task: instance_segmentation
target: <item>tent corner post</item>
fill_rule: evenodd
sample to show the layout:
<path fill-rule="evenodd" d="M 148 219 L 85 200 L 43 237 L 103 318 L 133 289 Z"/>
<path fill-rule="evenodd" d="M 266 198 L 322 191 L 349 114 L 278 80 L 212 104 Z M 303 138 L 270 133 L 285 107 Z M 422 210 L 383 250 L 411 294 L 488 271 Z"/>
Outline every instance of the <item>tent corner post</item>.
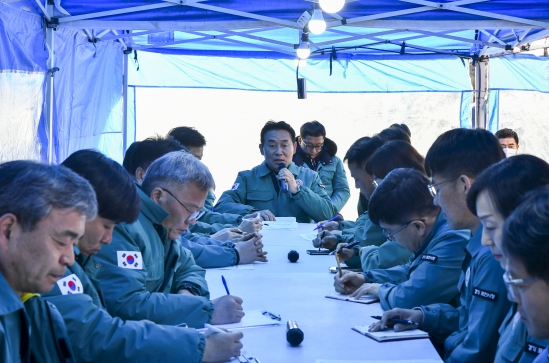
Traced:
<path fill-rule="evenodd" d="M 124 155 L 127 149 L 128 133 L 128 109 L 127 111 L 128 103 L 128 68 L 129 56 L 132 50 L 131 48 L 127 48 L 123 54 L 123 69 L 124 73 L 123 78 L 123 109 L 122 142 L 122 155 Z"/>
<path fill-rule="evenodd" d="M 49 56 L 47 62 L 46 80 L 45 109 L 46 120 L 48 127 L 48 146 L 47 155 L 48 163 L 52 164 L 54 161 L 54 156 L 53 154 L 54 150 L 53 146 L 54 142 L 53 137 L 54 130 L 53 126 L 54 88 L 54 74 L 59 69 L 55 67 L 55 41 L 54 29 L 50 27 L 46 27 L 46 42 L 49 52 Z M 52 17 L 54 13 L 54 4 L 47 4 L 46 10 L 50 17 Z"/>
<path fill-rule="evenodd" d="M 489 89 L 489 58 L 483 57 L 478 59 L 475 65 L 475 87 L 474 92 L 475 96 L 474 109 L 474 119 L 473 128 L 487 129 L 489 117 L 489 107 L 488 103 Z"/>

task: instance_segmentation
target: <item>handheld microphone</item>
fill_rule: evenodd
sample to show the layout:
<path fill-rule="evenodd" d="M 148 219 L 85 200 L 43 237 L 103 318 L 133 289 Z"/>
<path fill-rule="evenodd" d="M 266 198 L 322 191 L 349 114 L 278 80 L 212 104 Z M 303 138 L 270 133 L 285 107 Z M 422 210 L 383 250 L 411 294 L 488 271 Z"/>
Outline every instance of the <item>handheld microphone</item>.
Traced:
<path fill-rule="evenodd" d="M 300 345 L 304 338 L 304 334 L 303 333 L 298 327 L 296 322 L 292 320 L 288 320 L 287 325 L 287 331 L 286 336 L 288 343 L 292 346 L 296 346 Z"/>
<path fill-rule="evenodd" d="M 289 191 L 288 190 L 288 185 L 286 181 L 285 180 L 281 180 L 282 190 L 285 192 Z M 278 166 L 278 171 L 279 171 L 283 169 L 287 167 L 286 166 L 284 163 L 280 163 Z"/>
<path fill-rule="evenodd" d="M 295 263 L 299 258 L 299 253 L 297 251 L 293 250 L 291 250 L 288 254 L 288 260 L 289 258 L 290 262 Z"/>

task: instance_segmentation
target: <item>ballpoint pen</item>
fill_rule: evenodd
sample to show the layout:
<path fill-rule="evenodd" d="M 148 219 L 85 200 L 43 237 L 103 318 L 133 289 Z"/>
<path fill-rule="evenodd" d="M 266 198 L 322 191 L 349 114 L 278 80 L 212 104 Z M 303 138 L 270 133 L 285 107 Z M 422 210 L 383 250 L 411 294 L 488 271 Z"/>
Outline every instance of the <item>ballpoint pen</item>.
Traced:
<path fill-rule="evenodd" d="M 418 326 L 419 324 L 410 320 L 401 319 L 397 318 L 391 318 L 387 320 L 394 323 L 395 323 L 407 325 L 413 325 Z M 373 318 L 377 320 L 381 320 L 383 318 L 380 316 L 370 316 Z"/>
<path fill-rule="evenodd" d="M 339 250 L 335 250 L 329 253 L 329 255 L 334 255 L 337 251 L 337 253 L 341 252 L 342 249 L 348 249 L 352 248 L 356 246 L 360 243 L 360 241 L 357 241 L 353 242 L 344 246 L 340 249 Z"/>
<path fill-rule="evenodd" d="M 230 296 L 230 293 L 225 279 L 223 275 L 222 276 L 222 281 L 224 286 L 228 296 L 229 294 Z"/>

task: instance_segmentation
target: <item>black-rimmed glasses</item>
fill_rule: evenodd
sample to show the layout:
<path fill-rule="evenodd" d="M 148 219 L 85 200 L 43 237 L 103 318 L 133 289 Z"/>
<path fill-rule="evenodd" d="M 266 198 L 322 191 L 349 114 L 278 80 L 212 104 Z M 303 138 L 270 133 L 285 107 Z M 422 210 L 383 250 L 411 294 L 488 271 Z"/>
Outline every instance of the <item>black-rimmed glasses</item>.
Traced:
<path fill-rule="evenodd" d="M 394 236 L 399 232 L 415 221 L 419 221 L 423 222 L 426 220 L 420 219 L 416 219 L 408 222 L 407 222 L 400 227 L 398 229 L 391 233 L 388 233 L 388 231 L 384 229 L 383 228 L 383 232 L 388 241 L 395 241 Z"/>
<path fill-rule="evenodd" d="M 175 197 L 173 193 L 172 194 L 169 190 L 160 187 L 159 189 L 160 189 L 166 192 L 188 211 L 190 214 L 187 220 L 189 222 L 193 220 L 198 219 L 206 212 L 202 210 L 198 210 L 194 212 L 192 212 L 180 201 Z"/>

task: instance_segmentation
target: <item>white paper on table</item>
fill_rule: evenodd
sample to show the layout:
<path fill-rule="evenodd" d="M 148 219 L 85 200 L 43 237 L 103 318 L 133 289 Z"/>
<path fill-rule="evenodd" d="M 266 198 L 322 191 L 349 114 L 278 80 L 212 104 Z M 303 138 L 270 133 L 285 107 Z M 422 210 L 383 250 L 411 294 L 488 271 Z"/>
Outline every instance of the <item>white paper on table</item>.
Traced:
<path fill-rule="evenodd" d="M 218 268 L 212 268 L 212 270 L 254 270 L 254 264 L 252 263 L 248 264 L 246 264 L 229 266 Z"/>
<path fill-rule="evenodd" d="M 316 359 L 314 363 L 441 363 L 444 361 L 437 359 L 421 359 L 399 360 L 334 360 L 320 359 Z"/>
<path fill-rule="evenodd" d="M 230 330 L 234 330 L 250 328 L 255 327 L 268 326 L 281 325 L 280 321 L 273 319 L 267 315 L 263 315 L 261 310 L 251 310 L 249 311 L 245 311 L 245 315 L 239 323 L 227 324 L 215 325 L 216 328 L 222 328 Z M 199 329 L 199 331 L 204 331 L 207 329 Z"/>
<path fill-rule="evenodd" d="M 270 229 L 286 229 L 297 230 L 298 228 L 298 224 L 295 217 L 276 217 L 276 221 L 264 221 L 263 224 L 263 229 L 269 230 Z"/>
<path fill-rule="evenodd" d="M 318 234 L 315 232 L 309 232 L 311 233 L 307 233 L 299 234 L 300 237 L 308 241 L 311 241 L 317 238 Z"/>
<path fill-rule="evenodd" d="M 334 293 L 332 294 L 324 296 L 327 298 L 333 299 L 350 302 L 357 303 L 365 304 L 369 304 L 380 301 L 379 300 L 379 298 L 373 295 L 369 294 L 363 295 L 361 296 L 357 299 L 353 298 L 348 295 L 346 295 L 338 293 Z"/>

